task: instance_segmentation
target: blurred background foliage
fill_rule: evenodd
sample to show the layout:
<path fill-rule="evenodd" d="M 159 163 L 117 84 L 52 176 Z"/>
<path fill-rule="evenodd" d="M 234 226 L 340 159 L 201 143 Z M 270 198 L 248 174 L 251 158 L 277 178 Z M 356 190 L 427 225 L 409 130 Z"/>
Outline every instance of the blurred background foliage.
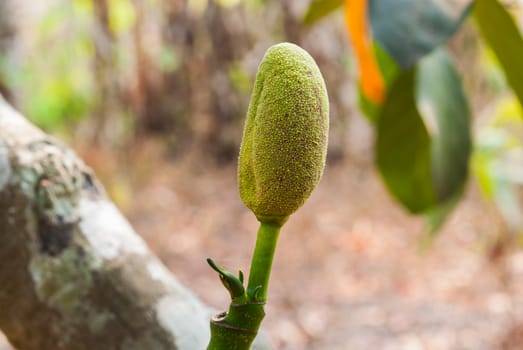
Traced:
<path fill-rule="evenodd" d="M 368 100 L 358 89 L 363 80 L 358 81 L 358 47 L 353 54 L 345 25 L 343 11 L 334 11 L 345 3 L 341 0 L 315 1 L 221 0 L 48 0 L 38 2 L 6 0 L 0 3 L 0 92 L 37 125 L 81 147 L 108 148 L 126 150 L 128 146 L 153 138 L 161 141 L 170 157 L 193 157 L 221 165 L 235 161 L 241 137 L 243 121 L 258 63 L 266 48 L 275 42 L 288 41 L 301 45 L 316 59 L 326 79 L 331 105 L 331 126 L 329 161 L 373 158 L 377 149 L 377 165 L 392 192 L 408 210 L 441 217 L 433 226 L 438 227 L 448 209 L 448 203 L 455 201 L 455 192 L 461 192 L 468 165 L 468 150 L 462 154 L 460 164 L 444 165 L 451 171 L 464 166 L 457 179 L 434 173 L 435 164 L 443 164 L 441 160 L 419 155 L 436 180 L 411 178 L 427 188 L 427 200 L 419 199 L 418 190 L 405 189 L 405 179 L 393 180 L 401 164 L 418 169 L 418 163 L 403 163 L 408 157 L 389 153 L 390 145 L 383 143 L 384 154 L 371 143 L 380 144 L 383 132 L 392 128 L 378 126 L 386 119 L 376 117 L 376 101 Z M 430 12 L 420 14 L 419 23 L 434 16 L 442 32 L 404 32 L 422 39 L 417 47 L 390 46 L 398 39 L 382 17 L 392 12 L 388 6 L 408 6 L 410 1 L 370 1 L 370 20 L 375 36 L 374 50 L 387 87 L 393 84 L 395 77 L 434 48 L 450 39 L 446 46 L 449 58 L 442 61 L 447 66 L 455 65 L 470 106 L 470 127 L 474 143 L 471 167 L 485 196 L 493 200 L 513 230 L 523 230 L 519 193 L 523 179 L 521 129 L 521 108 L 510 89 L 498 59 L 483 39 L 468 10 L 447 18 L 436 11 L 442 3 L 424 0 Z M 444 149 L 445 142 L 432 139 L 425 120 L 425 125 L 413 123 L 429 139 L 406 147 L 410 149 Z M 453 182 L 459 183 L 441 200 L 431 187 Z M 518 1 L 502 2 L 520 25 L 522 16 Z M 110 191 L 124 203 L 127 191 L 117 180 Z M 362 109 L 369 117 L 369 124 L 376 125 L 376 137 L 370 127 L 361 123 Z M 411 191 L 417 197 L 414 202 L 401 199 L 402 193 Z M 451 97 L 439 96 L 440 101 L 448 102 Z M 411 112 L 422 117 L 424 110 Z M 388 107 L 393 114 L 404 113 Z M 396 58 L 394 67 L 388 54 Z"/>
<path fill-rule="evenodd" d="M 339 18 L 336 25 L 326 23 L 315 29 L 303 30 L 300 23 L 305 4 L 290 1 L 272 2 L 260 0 L 181 1 L 143 0 L 50 0 L 37 3 L 5 1 L 2 21 L 5 28 L 0 65 L 2 90 L 9 100 L 41 128 L 76 141 L 101 145 L 122 146 L 138 137 L 155 135 L 165 140 L 172 154 L 177 155 L 194 150 L 218 162 L 227 162 L 235 159 L 242 130 L 242 124 L 259 59 L 267 47 L 277 41 L 294 41 L 309 49 L 323 67 L 331 86 L 335 123 L 342 123 L 350 113 L 350 106 L 338 91 L 347 91 L 350 80 L 348 47 Z M 343 151 L 341 134 L 337 153 Z"/>

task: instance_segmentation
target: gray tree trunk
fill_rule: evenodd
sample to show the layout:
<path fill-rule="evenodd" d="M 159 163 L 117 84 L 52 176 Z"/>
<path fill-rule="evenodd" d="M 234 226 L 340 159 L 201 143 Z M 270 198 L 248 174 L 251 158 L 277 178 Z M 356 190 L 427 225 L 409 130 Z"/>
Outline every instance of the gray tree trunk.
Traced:
<path fill-rule="evenodd" d="M 0 327 L 14 347 L 23 350 L 49 350 L 63 349 L 78 350 L 109 349 L 146 350 L 167 349 L 190 350 L 205 349 L 209 335 L 209 319 L 213 311 L 201 303 L 194 294 L 179 283 L 176 279 L 148 249 L 145 244 L 106 196 L 90 169 L 69 149 L 30 124 L 0 97 Z M 258 349 L 268 349 L 267 345 L 259 345 Z"/>

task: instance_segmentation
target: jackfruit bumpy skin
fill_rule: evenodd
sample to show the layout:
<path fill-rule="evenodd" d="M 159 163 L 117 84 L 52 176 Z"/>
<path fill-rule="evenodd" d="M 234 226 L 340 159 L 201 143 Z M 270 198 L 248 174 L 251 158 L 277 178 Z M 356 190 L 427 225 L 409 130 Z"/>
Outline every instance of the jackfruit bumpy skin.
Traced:
<path fill-rule="evenodd" d="M 305 202 L 319 181 L 323 172 L 327 150 L 329 120 L 329 107 L 326 87 L 320 71 L 312 57 L 303 49 L 291 43 L 280 43 L 269 48 L 259 66 L 247 116 L 239 158 L 238 177 L 240 195 L 246 206 L 252 210 L 260 222 L 272 222 L 281 224 Z"/>

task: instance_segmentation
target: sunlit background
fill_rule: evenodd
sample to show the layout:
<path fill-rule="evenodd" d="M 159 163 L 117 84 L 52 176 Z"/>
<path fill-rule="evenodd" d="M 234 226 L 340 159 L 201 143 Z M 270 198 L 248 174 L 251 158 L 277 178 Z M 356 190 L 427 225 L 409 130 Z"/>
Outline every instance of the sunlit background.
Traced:
<path fill-rule="evenodd" d="M 236 163 L 244 119 L 258 63 L 269 45 L 286 40 L 306 48 L 317 62 L 325 78 L 331 105 L 330 143 L 327 168 L 323 180 L 306 205 L 295 214 L 284 227 L 275 261 L 264 328 L 277 349 L 491 350 L 523 348 L 523 272 L 521 187 L 523 180 L 523 114 L 495 58 L 478 37 L 474 23 L 468 21 L 448 43 L 453 60 L 459 68 L 473 111 L 474 147 L 465 197 L 434 237 L 427 237 L 424 218 L 411 216 L 389 196 L 374 164 L 374 131 L 359 109 L 357 86 L 358 65 L 351 50 L 341 10 L 307 27 L 301 23 L 310 2 L 306 0 L 40 0 L 0 1 L 0 93 L 34 123 L 71 146 L 93 168 L 112 198 L 137 230 L 177 277 L 209 305 L 222 310 L 228 305 L 228 297 L 216 275 L 204 262 L 208 256 L 232 270 L 247 270 L 257 227 L 256 219 L 241 203 L 236 188 Z M 523 23 L 522 11 L 515 0 L 510 5 L 519 23 Z M 0 350 L 12 349 L 7 343 L 0 334 Z"/>

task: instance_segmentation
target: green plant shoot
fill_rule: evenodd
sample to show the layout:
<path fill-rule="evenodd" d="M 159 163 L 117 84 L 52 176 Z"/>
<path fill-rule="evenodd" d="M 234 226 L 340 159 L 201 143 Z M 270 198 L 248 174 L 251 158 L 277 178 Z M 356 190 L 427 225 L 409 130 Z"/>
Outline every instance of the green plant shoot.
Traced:
<path fill-rule="evenodd" d="M 215 316 L 211 321 L 211 340 L 207 350 L 242 350 L 250 348 L 265 314 L 264 309 L 273 258 L 281 226 L 305 202 L 321 178 L 326 158 L 329 122 L 329 109 L 327 92 L 323 78 L 313 58 L 304 50 L 294 44 L 280 43 L 268 49 L 259 67 L 248 111 L 239 158 L 238 179 L 240 196 L 247 207 L 252 210 L 260 223 L 256 244 L 251 264 L 248 283 L 245 289 L 243 272 L 236 276 L 208 259 L 209 264 L 219 273 L 220 279 L 231 295 L 229 311 Z"/>

